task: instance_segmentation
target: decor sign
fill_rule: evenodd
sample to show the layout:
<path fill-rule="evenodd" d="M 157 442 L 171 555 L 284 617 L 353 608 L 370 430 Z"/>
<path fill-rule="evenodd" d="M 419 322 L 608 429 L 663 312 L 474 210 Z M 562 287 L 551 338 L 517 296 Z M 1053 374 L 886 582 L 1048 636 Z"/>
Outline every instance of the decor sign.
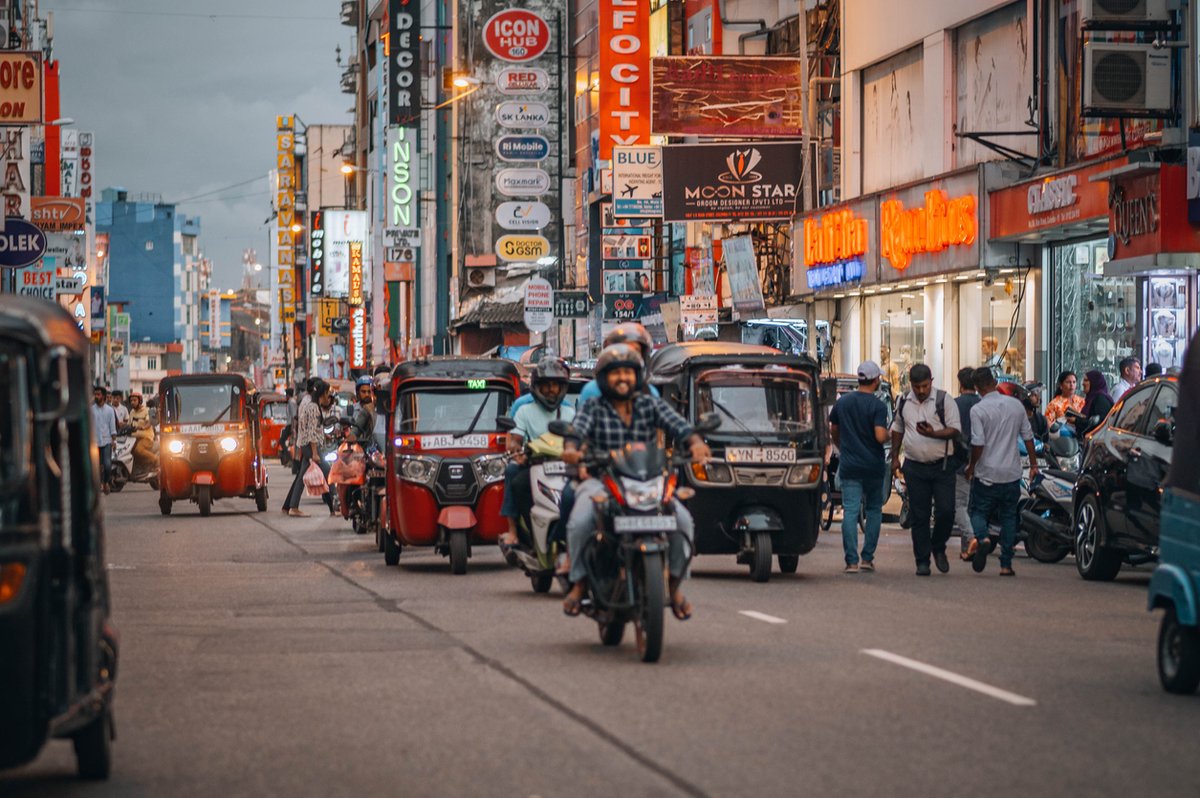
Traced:
<path fill-rule="evenodd" d="M 925 192 L 925 206 L 906 210 L 903 202 L 895 199 L 883 201 L 880 205 L 880 255 L 890 261 L 895 269 L 902 271 L 908 267 L 914 254 L 940 252 L 951 246 L 974 244 L 978 232 L 977 199 L 973 193 L 951 199 L 941 188 Z"/>
<path fill-rule="evenodd" d="M 495 14 L 485 23 L 483 31 L 483 44 L 495 57 L 512 62 L 524 62 L 536 59 L 546 51 L 550 44 L 550 29 L 544 19 L 532 12 L 518 7 L 501 11 Z"/>
<path fill-rule="evenodd" d="M 736 144 L 673 145 L 663 150 L 664 219 L 668 221 L 719 220 L 727 221 L 789 219 L 795 215 L 801 169 L 801 148 L 794 143 L 755 143 Z"/>
<path fill-rule="evenodd" d="M 652 132 L 657 135 L 691 135 L 758 138 L 769 137 L 795 138 L 802 134 L 803 114 L 800 99 L 803 80 L 799 58 L 730 56 L 666 56 L 652 59 Z"/>
<path fill-rule="evenodd" d="M 651 92 L 649 25 L 652 6 L 643 0 L 600 0 L 598 6 L 600 51 L 599 56 L 599 160 L 611 160 L 614 145 L 628 145 L 649 144 Z"/>
<path fill-rule="evenodd" d="M 420 0 L 388 0 L 388 29 L 385 50 L 388 61 L 387 73 L 388 87 L 388 117 L 392 125 L 419 126 L 421 98 L 420 83 L 421 66 L 420 62 L 421 26 L 420 14 L 421 4 Z"/>

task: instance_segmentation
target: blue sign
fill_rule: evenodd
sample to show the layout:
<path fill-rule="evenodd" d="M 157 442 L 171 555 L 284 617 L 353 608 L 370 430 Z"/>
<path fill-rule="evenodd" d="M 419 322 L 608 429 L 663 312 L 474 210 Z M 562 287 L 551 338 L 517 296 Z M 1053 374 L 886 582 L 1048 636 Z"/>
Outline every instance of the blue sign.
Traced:
<path fill-rule="evenodd" d="M 47 240 L 42 230 L 32 223 L 22 219 L 9 217 L 5 222 L 5 229 L 0 234 L 0 268 L 20 268 L 34 263 L 43 257 L 47 248 Z"/>
<path fill-rule="evenodd" d="M 549 156 L 550 146 L 548 139 L 544 136 L 538 135 L 511 135 L 499 137 L 494 148 L 499 158 L 506 161 L 540 161 L 545 159 Z"/>
<path fill-rule="evenodd" d="M 865 272 L 864 263 L 857 259 L 806 269 L 808 287 L 814 290 L 840 286 L 850 283 L 857 283 L 861 281 Z"/>

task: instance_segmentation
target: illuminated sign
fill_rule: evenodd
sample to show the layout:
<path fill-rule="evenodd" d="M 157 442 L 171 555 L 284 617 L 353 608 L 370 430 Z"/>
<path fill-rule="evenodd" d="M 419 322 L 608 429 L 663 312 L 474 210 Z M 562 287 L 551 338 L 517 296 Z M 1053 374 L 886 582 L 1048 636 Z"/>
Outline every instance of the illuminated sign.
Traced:
<path fill-rule="evenodd" d="M 846 261 L 824 265 L 820 265 L 807 269 L 806 276 L 809 288 L 816 290 L 860 282 L 865 274 L 865 268 L 862 260 L 856 258 Z"/>
<path fill-rule="evenodd" d="M 386 50 L 388 61 L 388 94 L 389 118 L 393 124 L 405 125 L 419 122 L 421 94 L 419 81 L 420 73 L 420 13 L 421 3 L 408 0 L 390 0 L 389 7 Z"/>
<path fill-rule="evenodd" d="M 950 200 L 945 191 L 935 189 L 924 193 L 925 206 L 906 210 L 901 200 L 887 200 L 880 204 L 880 254 L 891 262 L 893 267 L 901 271 L 907 268 L 915 254 L 940 252 L 951 246 L 974 244 L 978 232 L 977 209 L 977 198 L 970 194 Z"/>
<path fill-rule="evenodd" d="M 649 144 L 651 99 L 649 23 L 651 12 L 650 5 L 642 0 L 601 0 L 599 4 L 600 77 L 599 94 L 599 158 L 606 161 L 611 159 L 613 145 Z"/>
<path fill-rule="evenodd" d="M 323 211 L 315 211 L 310 213 L 310 236 L 311 268 L 310 291 L 314 296 L 322 293 L 324 286 L 324 245 L 325 231 L 323 227 Z"/>
<path fill-rule="evenodd" d="M 366 311 L 364 307 L 359 306 L 350 309 L 349 349 L 350 353 L 350 368 L 361 369 L 366 367 L 366 345 L 367 329 Z"/>
<path fill-rule="evenodd" d="M 295 253 L 292 227 L 295 222 L 295 158 L 294 117 L 280 114 L 277 118 L 276 133 L 277 160 L 276 165 L 277 178 L 276 195 L 276 264 L 278 268 L 278 283 L 280 287 L 280 316 L 284 323 L 291 323 L 295 319 L 294 292 L 293 287 L 294 283 Z"/>
<path fill-rule="evenodd" d="M 359 241 L 349 242 L 349 288 L 347 296 L 347 303 L 353 306 L 363 305 L 363 244 Z"/>
<path fill-rule="evenodd" d="M 844 209 L 822 215 L 818 218 L 806 219 L 803 224 L 804 244 L 804 263 L 808 268 L 835 263 L 866 254 L 868 245 L 869 225 L 866 219 L 856 218 L 851 210 Z"/>

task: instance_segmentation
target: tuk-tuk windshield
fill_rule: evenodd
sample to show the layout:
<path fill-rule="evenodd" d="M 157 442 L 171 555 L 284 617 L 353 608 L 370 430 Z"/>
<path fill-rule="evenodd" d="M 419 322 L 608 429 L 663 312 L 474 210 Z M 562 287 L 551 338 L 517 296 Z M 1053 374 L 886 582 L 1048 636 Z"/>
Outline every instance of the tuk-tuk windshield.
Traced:
<path fill-rule="evenodd" d="M 286 401 L 267 402 L 263 406 L 263 417 L 270 420 L 280 423 L 287 423 L 288 417 L 288 405 Z"/>
<path fill-rule="evenodd" d="M 164 422 L 170 424 L 211 424 L 242 421 L 244 396 L 240 385 L 222 382 L 203 384 L 181 383 L 168 388 L 163 399 Z"/>
<path fill-rule="evenodd" d="M 726 369 L 702 374 L 696 384 L 696 417 L 712 412 L 718 413 L 723 422 L 719 432 L 726 434 L 751 433 L 797 434 L 813 430 L 813 407 L 811 381 L 807 374 L 791 371 Z"/>
<path fill-rule="evenodd" d="M 0 460 L 0 485 L 8 484 L 23 478 L 28 468 L 29 412 L 30 408 L 26 380 L 25 358 L 19 349 L 0 345 L 0 448 L 5 454 Z"/>
<path fill-rule="evenodd" d="M 486 389 L 476 390 L 458 387 L 446 389 L 423 388 L 400 392 L 398 403 L 398 411 L 395 415 L 395 433 L 455 433 L 495 431 L 497 417 L 507 414 L 512 398 L 512 393 L 490 386 Z"/>

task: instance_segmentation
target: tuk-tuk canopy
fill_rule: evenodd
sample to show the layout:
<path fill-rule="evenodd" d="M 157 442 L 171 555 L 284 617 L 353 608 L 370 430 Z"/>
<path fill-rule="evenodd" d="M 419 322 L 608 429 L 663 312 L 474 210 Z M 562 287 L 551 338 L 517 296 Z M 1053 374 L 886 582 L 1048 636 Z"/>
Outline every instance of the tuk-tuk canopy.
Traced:
<path fill-rule="evenodd" d="M 446 356 L 439 356 L 426 359 L 406 361 L 397 365 L 392 374 L 393 385 L 404 380 L 445 380 L 490 379 L 504 380 L 516 386 L 520 375 L 517 365 L 511 361 L 499 358 L 481 358 Z"/>
<path fill-rule="evenodd" d="M 1200 329 L 1193 337 L 1187 350 L 1185 362 L 1178 383 L 1179 394 L 1178 405 L 1175 410 L 1175 432 L 1171 463 L 1165 482 L 1166 486 L 1189 493 L 1194 497 L 1200 497 L 1200 344 Z"/>
<path fill-rule="evenodd" d="M 165 423 L 206 424 L 242 421 L 249 404 L 249 400 L 255 393 L 255 385 L 241 374 L 211 373 L 168 377 L 160 382 L 160 414 Z"/>
<path fill-rule="evenodd" d="M 651 381 L 657 383 L 675 380 L 692 367 L 710 367 L 724 365 L 766 366 L 782 366 L 816 372 L 818 363 L 808 355 L 787 355 L 774 348 L 759 345 L 712 341 L 694 341 L 664 346 L 652 355 L 649 366 Z"/>
<path fill-rule="evenodd" d="M 86 359 L 89 354 L 89 342 L 80 330 L 71 315 L 58 305 L 43 300 L 9 294 L 0 294 L 0 338 L 16 339 L 43 349 L 58 346 L 66 348 L 72 355 Z"/>

